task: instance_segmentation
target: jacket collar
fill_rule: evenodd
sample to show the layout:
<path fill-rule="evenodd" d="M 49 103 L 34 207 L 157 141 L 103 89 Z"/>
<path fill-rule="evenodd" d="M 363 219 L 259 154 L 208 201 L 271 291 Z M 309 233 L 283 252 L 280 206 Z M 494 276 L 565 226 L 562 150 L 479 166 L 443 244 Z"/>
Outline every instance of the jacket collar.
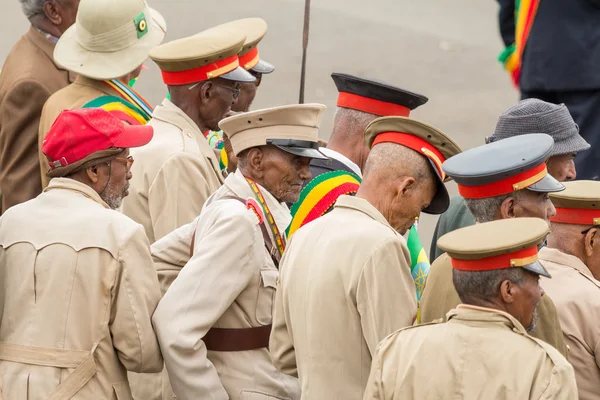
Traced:
<path fill-rule="evenodd" d="M 55 47 L 55 43 L 53 43 L 42 35 L 34 26 L 30 26 L 30 28 L 26 35 L 29 40 L 38 48 L 51 60 L 58 70 L 64 71 L 68 73 L 69 78 L 69 82 L 74 82 L 77 76 L 76 74 L 72 72 L 65 69 L 57 64 L 54 60 L 53 56 Z"/>
<path fill-rule="evenodd" d="M 49 186 L 44 189 L 44 192 L 48 192 L 54 190 L 66 190 L 80 194 L 90 199 L 108 209 L 110 208 L 101 198 L 99 194 L 89 186 L 75 180 L 68 178 L 54 178 L 50 180 Z"/>
<path fill-rule="evenodd" d="M 334 208 L 341 208 L 352 209 L 360 212 L 368 216 L 376 221 L 381 223 L 386 226 L 399 235 L 400 235 L 388 222 L 384 216 L 370 203 L 366 200 L 355 196 L 343 195 L 339 197 L 334 206 Z"/>
<path fill-rule="evenodd" d="M 470 325 L 485 325 L 494 324 L 499 326 L 503 326 L 516 332 L 522 334 L 527 335 L 527 331 L 519 321 L 511 315 L 505 312 L 498 310 L 470 305 L 461 304 L 457 306 L 457 308 L 452 310 L 447 313 L 447 318 L 448 322 L 453 321 L 466 323 Z"/>
<path fill-rule="evenodd" d="M 78 75 L 73 84 L 78 85 L 89 87 L 110 96 L 115 96 L 120 98 L 121 96 L 103 81 L 99 80 L 92 79 L 81 75 Z"/>
<path fill-rule="evenodd" d="M 291 222 L 292 217 L 288 208 L 285 203 L 281 203 L 276 200 L 267 189 L 257 184 L 275 220 L 275 222 L 283 237 L 283 234 Z M 242 172 L 238 169 L 235 173 L 228 175 L 224 184 L 234 193 L 239 197 L 244 199 L 251 198 L 257 200 L 254 194 Z"/>
<path fill-rule="evenodd" d="M 220 177 L 222 176 L 221 169 L 215 151 L 209 145 L 206 139 L 195 122 L 182 110 L 168 99 L 164 99 L 161 105 L 157 106 L 154 111 L 152 118 L 173 125 L 185 133 L 191 134 L 197 143 L 202 154 L 209 159 L 214 169 Z"/>
<path fill-rule="evenodd" d="M 593 275 L 587 266 L 578 258 L 572 255 L 567 254 L 553 248 L 543 247 L 539 253 L 539 257 L 541 261 L 553 262 L 562 266 L 566 266 L 572 268 L 576 270 L 583 275 L 589 278 L 598 282 Z"/>

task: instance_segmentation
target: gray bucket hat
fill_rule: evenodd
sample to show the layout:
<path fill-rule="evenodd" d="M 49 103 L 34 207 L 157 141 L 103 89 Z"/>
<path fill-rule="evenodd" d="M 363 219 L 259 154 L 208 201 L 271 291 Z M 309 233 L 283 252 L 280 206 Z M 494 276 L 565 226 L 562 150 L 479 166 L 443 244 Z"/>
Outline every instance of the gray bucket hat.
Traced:
<path fill-rule="evenodd" d="M 567 108 L 564 104 L 557 105 L 537 99 L 525 99 L 507 109 L 499 118 L 494 133 L 486 139 L 486 144 L 515 136 L 534 133 L 542 133 L 550 135 L 554 140 L 554 145 L 549 156 L 553 156 L 580 152 L 589 149 L 590 145 L 579 135 L 579 127 L 574 121 Z"/>

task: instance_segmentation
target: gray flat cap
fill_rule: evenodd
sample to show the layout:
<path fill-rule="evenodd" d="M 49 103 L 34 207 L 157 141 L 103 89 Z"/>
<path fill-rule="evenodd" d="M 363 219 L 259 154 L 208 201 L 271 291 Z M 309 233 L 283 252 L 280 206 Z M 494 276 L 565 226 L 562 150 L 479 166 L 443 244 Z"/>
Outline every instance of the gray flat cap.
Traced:
<path fill-rule="evenodd" d="M 489 143 L 515 136 L 534 133 L 542 133 L 550 135 L 554 140 L 554 145 L 549 156 L 561 155 L 579 152 L 589 149 L 590 145 L 579 134 L 579 127 L 574 121 L 567 108 L 564 104 L 557 105 L 537 99 L 527 99 L 519 102 L 508 109 L 499 117 L 494 134 L 485 140 Z"/>

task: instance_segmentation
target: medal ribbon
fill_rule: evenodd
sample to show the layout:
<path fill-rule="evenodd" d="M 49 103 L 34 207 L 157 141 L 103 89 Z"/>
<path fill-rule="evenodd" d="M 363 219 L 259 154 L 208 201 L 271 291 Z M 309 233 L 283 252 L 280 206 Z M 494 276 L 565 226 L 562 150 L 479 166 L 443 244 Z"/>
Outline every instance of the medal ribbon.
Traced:
<path fill-rule="evenodd" d="M 285 249 L 285 243 L 283 240 L 281 233 L 277 227 L 273 216 L 267 204 L 265 199 L 260 190 L 258 186 L 252 179 L 246 178 L 247 181 L 255 196 L 262 208 L 264 212 L 265 217 L 268 222 L 271 232 L 276 243 L 277 249 L 281 257 Z"/>

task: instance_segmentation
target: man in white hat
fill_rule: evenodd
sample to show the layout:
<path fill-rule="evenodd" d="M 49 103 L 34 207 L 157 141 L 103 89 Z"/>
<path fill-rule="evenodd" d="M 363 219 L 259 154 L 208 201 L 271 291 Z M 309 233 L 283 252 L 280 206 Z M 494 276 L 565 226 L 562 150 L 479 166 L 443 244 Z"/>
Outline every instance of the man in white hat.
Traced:
<path fill-rule="evenodd" d="M 279 107 L 242 114 L 225 119 L 219 125 L 229 137 L 239 163 L 237 171 L 227 177 L 224 184 L 207 202 L 200 215 L 193 223 L 196 230 L 193 243 L 193 255 L 162 299 L 152 318 L 175 395 L 180 399 L 300 399 L 300 390 L 297 379 L 279 372 L 273 366 L 268 348 L 274 295 L 278 274 L 278 264 L 286 245 L 284 232 L 292 217 L 285 203 L 297 201 L 304 182 L 310 178 L 309 161 L 313 158 L 325 158 L 318 150 L 318 127 L 326 107 L 317 103 Z"/>
<path fill-rule="evenodd" d="M 155 10 L 149 8 L 144 0 L 81 0 L 75 24 L 65 31 L 56 45 L 53 58 L 61 66 L 79 75 L 75 82 L 51 96 L 44 106 L 40 122 L 38 140 L 40 147 L 46 134 L 59 113 L 64 110 L 85 107 L 99 107 L 109 111 L 124 121 L 131 124 L 145 124 L 151 118 L 152 108 L 141 96 L 126 85 L 130 79 L 137 76 L 150 51 L 162 42 L 166 33 L 166 24 L 163 17 Z M 42 186 L 47 187 L 49 179 L 45 175 L 47 164 L 45 156 L 40 152 L 40 165 L 42 177 Z"/>
<path fill-rule="evenodd" d="M 222 185 L 224 178 L 215 152 L 204 137 L 212 130 L 218 130 L 218 124 L 230 110 L 240 94 L 240 83 L 245 82 L 254 82 L 255 78 L 239 65 L 238 54 L 244 46 L 245 35 L 223 26 L 213 28 L 196 35 L 166 43 L 156 48 L 150 53 L 150 57 L 161 69 L 163 80 L 168 86 L 172 99 L 166 99 L 156 109 L 150 123 L 157 133 L 147 148 L 134 154 L 137 161 L 133 172 L 139 176 L 132 184 L 132 196 L 124 203 L 123 212 L 145 228 L 147 236 L 152 243 L 198 216 L 206 199 Z"/>
<path fill-rule="evenodd" d="M 42 108 L 50 95 L 70 84 L 75 78 L 73 74 L 56 65 L 53 59 L 53 51 L 58 38 L 74 23 L 79 0 L 20 0 L 22 10 L 32 25 L 11 50 L 3 66 L 3 70 L 0 76 L 0 189 L 2 201 L 0 208 L 0 213 L 15 205 L 31 199 L 40 194 L 42 189 L 39 171 L 38 144 L 38 131 Z"/>

